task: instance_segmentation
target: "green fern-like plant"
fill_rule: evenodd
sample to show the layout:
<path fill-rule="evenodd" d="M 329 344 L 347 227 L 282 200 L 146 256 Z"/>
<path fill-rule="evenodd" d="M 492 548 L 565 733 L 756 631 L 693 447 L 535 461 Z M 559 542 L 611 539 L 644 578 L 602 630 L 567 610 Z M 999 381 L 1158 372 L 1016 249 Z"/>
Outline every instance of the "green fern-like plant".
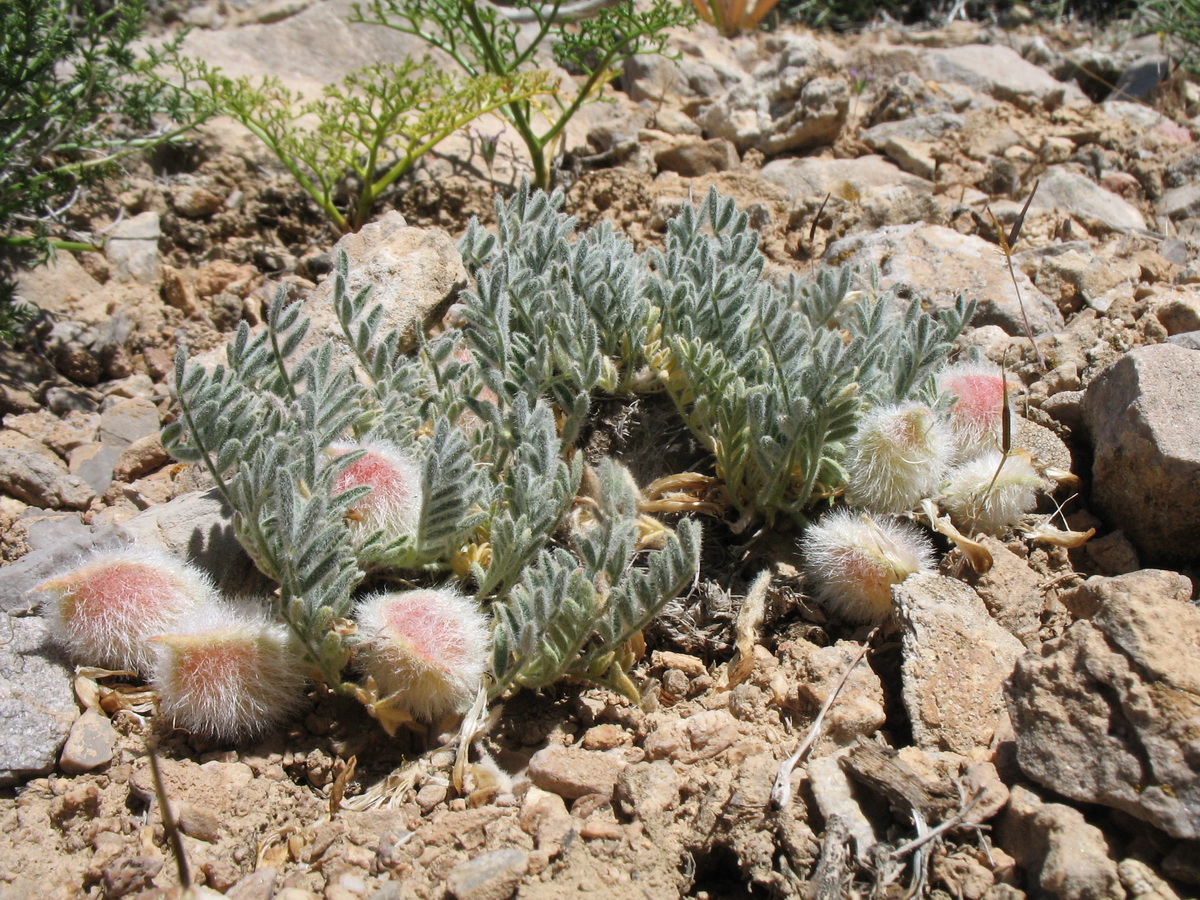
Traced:
<path fill-rule="evenodd" d="M 580 77 L 580 87 L 572 94 L 558 92 L 545 104 L 529 98 L 512 100 L 496 109 L 512 126 L 528 149 L 537 187 L 549 189 L 553 176 L 554 148 L 571 118 L 582 106 L 600 98 L 606 84 L 619 73 L 620 65 L 634 55 L 664 52 L 668 28 L 693 21 L 694 12 L 674 0 L 656 0 L 642 7 L 629 0 L 589 5 L 588 16 L 573 23 L 563 0 L 541 3 L 536 0 L 518 0 L 502 8 L 479 0 L 371 0 L 355 7 L 351 21 L 379 25 L 420 38 L 449 57 L 458 68 L 472 77 L 490 76 L 509 80 L 537 66 L 537 55 L 545 41 L 557 63 Z M 518 19 L 531 25 L 532 31 L 522 29 Z"/>
<path fill-rule="evenodd" d="M 190 93 L 241 123 L 269 148 L 340 232 L 356 232 L 366 223 L 382 194 L 419 159 L 452 133 L 496 108 L 553 93 L 554 83 L 546 71 L 534 69 L 456 78 L 426 60 L 406 60 L 397 64 L 374 63 L 350 73 L 340 84 L 326 86 L 321 98 L 308 101 L 275 78 L 229 77 L 202 61 L 171 57 Z"/>

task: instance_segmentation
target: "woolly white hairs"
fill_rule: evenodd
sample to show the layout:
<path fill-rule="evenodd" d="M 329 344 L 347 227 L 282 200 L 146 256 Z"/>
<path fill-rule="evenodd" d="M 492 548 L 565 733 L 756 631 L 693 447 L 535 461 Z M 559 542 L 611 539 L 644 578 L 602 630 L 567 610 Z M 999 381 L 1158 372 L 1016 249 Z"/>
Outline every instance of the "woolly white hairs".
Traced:
<path fill-rule="evenodd" d="M 805 573 L 817 598 L 831 614 L 850 622 L 877 624 L 890 618 L 893 613 L 891 587 L 914 573 L 933 572 L 933 548 L 927 537 L 913 526 L 890 520 L 875 520 L 857 510 L 837 509 L 807 529 L 801 541 Z"/>
<path fill-rule="evenodd" d="M 210 602 L 185 615 L 169 633 L 154 637 L 157 655 L 152 682 L 160 697 L 159 713 L 172 719 L 176 726 L 220 740 L 237 741 L 258 736 L 289 718 L 304 701 L 304 663 L 287 627 L 267 618 L 262 608 L 232 606 L 222 602 Z"/>
<path fill-rule="evenodd" d="M 958 527 L 973 533 L 980 532 L 997 535 L 1014 526 L 1036 505 L 1036 491 L 1044 485 L 1042 479 L 1025 453 L 1014 453 L 1004 458 L 998 450 L 976 458 L 952 471 L 943 492 L 942 505 Z M 1002 457 L 1005 465 L 999 469 Z"/>
<path fill-rule="evenodd" d="M 162 551 L 133 548 L 94 554 L 78 567 L 45 581 L 33 590 L 45 595 L 44 608 L 51 635 L 77 663 L 148 674 L 156 657 L 148 638 L 172 627 L 181 615 L 196 606 L 210 601 L 217 594 L 209 578 L 197 569 Z"/>
<path fill-rule="evenodd" d="M 329 452 L 335 457 L 357 450 L 366 450 L 366 455 L 348 466 L 335 481 L 333 490 L 334 496 L 355 487 L 368 486 L 372 491 L 354 504 L 349 524 L 356 542 L 361 543 L 377 532 L 383 532 L 386 540 L 391 541 L 415 531 L 422 507 L 421 473 L 417 464 L 395 446 L 381 442 L 354 443 L 340 442 L 329 445 Z"/>
<path fill-rule="evenodd" d="M 949 410 L 949 421 L 957 451 L 955 460 L 964 462 L 990 450 L 1000 448 L 1004 397 L 1005 377 L 998 366 L 983 363 L 965 362 L 945 368 L 937 377 L 938 390 L 955 398 Z M 1018 388 L 1020 383 L 1008 378 L 1009 392 Z"/>
<path fill-rule="evenodd" d="M 903 404 L 877 408 L 864 415 L 853 438 L 849 442 L 845 467 L 848 475 L 846 501 L 877 513 L 900 513 L 910 509 L 921 500 L 935 495 L 948 463 L 952 448 L 949 432 L 931 409 L 917 401 Z"/>
<path fill-rule="evenodd" d="M 355 615 L 361 640 L 355 651 L 356 666 L 365 674 L 374 677 L 382 696 L 391 696 L 416 718 L 431 722 L 449 713 L 464 711 L 475 697 L 487 666 L 490 637 L 488 621 L 472 600 L 451 589 L 430 589 L 373 595 L 358 605 Z"/>

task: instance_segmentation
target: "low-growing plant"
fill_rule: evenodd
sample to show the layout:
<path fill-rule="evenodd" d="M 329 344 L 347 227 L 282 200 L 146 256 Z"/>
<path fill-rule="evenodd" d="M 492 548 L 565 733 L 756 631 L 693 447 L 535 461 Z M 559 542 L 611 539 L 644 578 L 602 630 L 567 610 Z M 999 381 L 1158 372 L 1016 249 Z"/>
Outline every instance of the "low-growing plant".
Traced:
<path fill-rule="evenodd" d="M 555 62 L 583 79 L 575 94 L 555 93 L 548 102 L 518 97 L 497 110 L 514 128 L 529 152 L 536 186 L 547 190 L 552 182 L 554 147 L 572 117 L 584 104 L 600 99 L 604 86 L 619 73 L 620 64 L 634 55 L 665 52 L 668 28 L 692 21 L 691 10 L 675 0 L 655 0 L 643 7 L 630 0 L 588 5 L 586 18 L 572 23 L 564 0 L 516 0 L 503 8 L 481 0 L 373 0 L 355 5 L 352 21 L 383 26 L 420 38 L 442 52 L 471 77 L 491 76 L 508 80 L 537 67 L 538 52 L 546 42 Z M 533 31 L 523 30 L 517 20 L 529 22 Z"/>
<path fill-rule="evenodd" d="M 565 676 L 594 681 L 635 694 L 625 673 L 632 659 L 624 647 L 659 609 L 696 576 L 699 526 L 684 521 L 653 550 L 639 546 L 637 494 L 614 463 L 601 465 L 589 519 L 568 519 L 583 473 L 582 461 L 560 437 L 552 408 L 537 390 L 508 389 L 486 363 L 463 354 L 463 335 L 451 332 L 410 355 L 399 353 L 399 334 L 379 331 L 380 307 L 347 292 L 347 260 L 340 258 L 333 296 L 354 360 L 335 363 L 332 343 L 303 353 L 298 350 L 308 328 L 300 305 L 276 298 L 265 329 L 254 336 L 244 325 L 227 349 L 227 363 L 209 369 L 188 362 L 181 347 L 175 377 L 181 418 L 164 432 L 164 443 L 177 458 L 203 464 L 234 511 L 235 534 L 263 572 L 278 583 L 276 613 L 289 625 L 310 666 L 332 687 L 357 694 L 389 728 L 411 715 L 426 718 L 462 709 L 474 697 L 483 663 L 430 643 L 457 632 L 451 623 L 433 621 L 413 634 L 391 633 L 377 601 L 356 607 L 357 593 L 375 583 L 368 572 L 403 577 L 433 586 L 455 582 L 491 620 L 490 695 L 518 687 L 542 688 Z M 398 530 L 366 503 L 398 475 L 420 485 L 398 492 L 416 504 Z M 372 681 L 363 686 L 348 682 L 347 669 L 358 653 Z M 382 675 L 377 666 L 392 657 L 405 660 L 406 674 Z M 447 685 L 438 699 L 426 697 L 412 680 Z M 456 660 L 475 668 L 441 675 Z M 400 641 L 396 650 L 383 648 L 382 640 Z"/>
<path fill-rule="evenodd" d="M 171 84 L 152 76 L 153 57 L 138 57 L 133 46 L 140 36 L 146 9 L 144 0 L 113 4 L 99 0 L 8 0 L 0 6 L 0 249 L 23 254 L 25 262 L 43 260 L 56 249 L 93 249 L 93 239 L 64 236 L 63 216 L 87 188 L 116 172 L 120 161 L 133 153 L 180 138 L 209 114 Z M 0 338 L 11 338 L 18 323 L 29 314 L 13 303 L 12 285 L 0 272 Z"/>
<path fill-rule="evenodd" d="M 267 146 L 340 232 L 356 232 L 367 222 L 381 195 L 422 156 L 478 117 L 506 105 L 529 102 L 538 95 L 553 95 L 553 80 L 546 71 L 534 70 L 455 77 L 426 60 L 409 60 L 396 64 L 375 63 L 350 73 L 340 84 L 325 86 L 321 99 L 306 101 L 275 78 L 229 77 L 200 60 L 174 59 L 185 78 L 184 85 L 191 94 L 240 122 Z"/>
<path fill-rule="evenodd" d="M 944 438 L 932 430 L 950 403 L 938 397 L 934 377 L 973 308 L 962 300 L 938 320 L 845 269 L 804 280 L 771 281 L 746 216 L 715 191 L 670 221 L 663 249 L 640 253 L 608 224 L 575 236 L 575 221 L 561 212 L 562 197 L 524 186 L 508 201 L 497 199 L 495 232 L 473 221 L 459 245 L 475 285 L 461 296 L 462 326 L 421 342 L 417 353 L 401 353 L 402 335 L 381 329 L 383 311 L 366 290 L 350 295 L 345 255 L 334 272 L 333 302 L 351 353 L 328 342 L 301 352 L 308 326 L 302 305 L 277 295 L 260 333 L 242 325 L 219 366 L 191 364 L 181 346 L 174 371 L 180 416 L 162 435 L 175 458 L 205 467 L 232 509 L 235 534 L 261 570 L 278 585 L 271 606 L 290 630 L 305 666 L 331 687 L 357 696 L 386 727 L 463 710 L 481 689 L 494 698 L 519 688 L 542 689 L 564 678 L 603 684 L 636 698 L 628 673 L 646 623 L 698 576 L 700 528 L 687 518 L 671 529 L 644 510 L 704 508 L 740 532 L 758 525 L 800 523 L 843 498 L 882 497 L 890 512 L 905 513 L 940 489 Z M 711 476 L 725 502 L 645 501 L 629 471 L 609 458 L 587 467 L 576 445 L 597 394 L 632 398 L 663 391 L 710 455 Z M 867 579 L 853 615 L 878 620 L 889 584 L 926 563 L 913 544 L 899 563 L 888 554 L 904 535 L 868 508 L 841 515 L 864 526 L 837 533 L 829 551 L 842 560 L 849 545 L 853 572 L 829 577 L 833 585 Z M 855 460 L 895 429 L 908 444 L 883 474 Z M 852 491 L 850 476 L 888 482 L 882 491 Z M 921 485 L 912 493 L 901 484 L 915 467 Z M 480 616 L 489 619 L 490 649 L 480 635 Z M 394 591 L 394 581 L 406 581 L 415 593 Z"/>
<path fill-rule="evenodd" d="M 812 283 L 793 277 L 778 285 L 763 278 L 765 263 L 747 216 L 713 190 L 697 209 L 688 205 L 668 224 L 664 250 L 639 254 L 606 224 L 570 241 L 575 221 L 557 210 L 562 198 L 520 191 L 510 203 L 497 205 L 497 234 L 472 223 L 462 241 L 464 258 L 479 287 L 464 303 L 473 350 L 507 377 L 494 390 L 511 385 L 557 398 L 570 436 L 588 414 L 579 401 L 595 390 L 627 395 L 666 390 L 689 428 L 712 454 L 714 469 L 730 505 L 739 512 L 734 531 L 782 517 L 804 523 L 806 510 L 843 492 L 847 476 L 841 463 L 860 416 L 871 407 L 936 398 L 934 376 L 975 308 L 963 300 L 937 320 L 921 311 L 919 299 L 904 305 L 868 280 L 859 291 L 851 270 L 825 271 Z"/>

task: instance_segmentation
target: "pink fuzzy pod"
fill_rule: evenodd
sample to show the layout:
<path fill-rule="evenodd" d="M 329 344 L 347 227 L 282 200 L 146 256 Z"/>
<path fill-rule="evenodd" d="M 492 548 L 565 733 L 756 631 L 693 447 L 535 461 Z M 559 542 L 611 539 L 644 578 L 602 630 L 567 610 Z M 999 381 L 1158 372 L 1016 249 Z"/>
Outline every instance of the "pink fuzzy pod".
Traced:
<path fill-rule="evenodd" d="M 938 391 L 954 398 L 949 410 L 949 420 L 958 451 L 957 460 L 966 461 L 990 450 L 1000 449 L 1006 380 L 1000 367 L 988 364 L 965 362 L 948 367 L 937 376 Z M 1021 385 L 1011 378 L 1006 381 L 1010 397 Z"/>
<path fill-rule="evenodd" d="M 393 445 L 380 442 L 357 443 L 339 442 L 330 446 L 329 451 L 335 458 L 355 450 L 365 450 L 365 455 L 345 468 L 334 481 L 333 492 L 334 496 L 356 487 L 367 486 L 371 491 L 351 507 L 350 525 L 356 541 L 363 542 L 376 532 L 383 532 L 388 541 L 414 533 L 420 516 L 423 498 L 420 469 L 414 461 Z"/>
<path fill-rule="evenodd" d="M 289 719 L 304 701 L 305 663 L 286 625 L 267 619 L 262 611 L 215 602 L 201 606 L 182 618 L 171 632 L 153 637 L 157 655 L 152 682 L 159 695 L 159 714 L 170 718 L 175 726 L 221 741 L 239 741 L 259 736 Z"/>
<path fill-rule="evenodd" d="M 915 401 L 898 405 L 875 408 L 864 415 L 853 438 L 849 441 L 845 466 L 847 473 L 846 500 L 851 504 L 882 514 L 906 512 L 923 499 L 935 496 L 950 457 L 952 444 L 948 429 L 929 407 Z"/>
<path fill-rule="evenodd" d="M 928 538 L 913 526 L 888 519 L 876 520 L 856 510 L 839 509 L 831 512 L 806 530 L 801 542 L 806 580 L 817 598 L 830 613 L 848 622 L 876 624 L 886 621 L 893 613 L 891 588 L 911 574 L 932 572 L 934 552 Z"/>
<path fill-rule="evenodd" d="M 78 568 L 43 582 L 34 589 L 46 597 L 44 606 L 51 635 L 77 663 L 148 674 L 155 660 L 154 648 L 147 642 L 150 637 L 171 628 L 184 613 L 215 598 L 215 590 L 210 580 L 198 570 L 159 550 L 126 549 L 96 554 Z"/>
<path fill-rule="evenodd" d="M 1035 508 L 1038 492 L 1045 484 L 1026 453 L 1017 452 L 1004 457 L 998 450 L 977 457 L 950 472 L 943 490 L 942 505 L 957 526 L 973 534 L 982 533 L 1000 535 L 1019 524 L 1024 516 Z"/>
<path fill-rule="evenodd" d="M 358 670 L 374 678 L 381 696 L 391 697 L 417 719 L 431 721 L 468 708 L 480 686 L 488 661 L 490 634 L 488 621 L 472 600 L 452 589 L 428 589 L 377 594 L 363 601 L 355 611 L 361 639 L 354 652 Z"/>

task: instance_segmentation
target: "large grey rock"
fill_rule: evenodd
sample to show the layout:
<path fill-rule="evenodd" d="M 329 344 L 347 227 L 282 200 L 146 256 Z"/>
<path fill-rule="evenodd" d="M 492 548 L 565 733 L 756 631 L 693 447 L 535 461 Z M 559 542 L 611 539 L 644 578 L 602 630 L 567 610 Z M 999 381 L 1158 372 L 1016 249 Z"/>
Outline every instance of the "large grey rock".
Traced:
<path fill-rule="evenodd" d="M 386 28 L 348 23 L 353 0 L 326 0 L 312 5 L 298 14 L 276 22 L 213 30 L 196 29 L 188 34 L 183 45 L 183 53 L 204 59 L 230 76 L 270 74 L 282 78 L 290 86 L 303 91 L 311 99 L 323 85 L 340 80 L 353 69 L 371 62 L 395 63 L 430 52 L 429 46 L 419 39 Z"/>
<path fill-rule="evenodd" d="M 105 244 L 105 252 L 112 267 L 113 275 L 117 280 L 154 284 L 161 280 L 162 272 L 158 252 L 158 241 L 161 235 L 160 219 L 157 212 L 147 211 L 121 221 L 114 225 Z"/>
<path fill-rule="evenodd" d="M 1084 397 L 1084 416 L 1094 455 L 1092 472 L 1094 508 L 1115 527 L 1123 530 L 1146 562 L 1183 563 L 1200 559 L 1200 438 L 1194 424 L 1200 420 L 1200 354 L 1170 343 L 1140 347 L 1122 356 L 1089 384 Z"/>
<path fill-rule="evenodd" d="M 137 441 L 157 433 L 160 427 L 160 420 L 156 405 L 149 398 L 132 398 L 118 400 L 101 413 L 99 431 L 99 435 L 101 442 L 121 451 Z"/>
<path fill-rule="evenodd" d="M 0 610 L 11 615 L 28 615 L 36 609 L 38 598 L 30 593 L 36 585 L 79 564 L 93 552 L 116 550 L 134 544 L 160 549 L 194 563 L 212 576 L 218 587 L 229 596 L 262 595 L 270 590 L 270 583 L 259 573 L 234 536 L 230 512 L 214 490 L 183 494 L 165 503 L 151 507 L 121 525 L 93 529 L 88 533 L 68 536 L 49 547 L 29 553 L 11 565 L 0 568 Z"/>
<path fill-rule="evenodd" d="M 920 57 L 922 74 L 934 81 L 959 83 L 1003 101 L 1010 102 L 1025 109 L 1054 109 L 1065 104 L 1091 104 L 1077 86 L 1060 82 L 1044 70 L 1022 58 L 1014 49 L 1001 45 L 972 45 L 930 51 Z"/>
<path fill-rule="evenodd" d="M 9 617 L 8 622 L 8 638 L 0 643 L 0 785 L 10 785 L 52 771 L 78 712 L 72 688 L 72 671 L 48 643 L 43 620 L 32 617 Z"/>
<path fill-rule="evenodd" d="M 1033 791 L 1019 784 L 1012 789 L 1008 806 L 1000 821 L 997 831 L 997 843 L 1021 865 L 1044 894 L 1066 900 L 1107 900 L 1124 897 L 1116 863 L 1111 859 L 1103 833 L 1095 826 L 1087 822 L 1081 812 L 1063 804 L 1043 802 Z"/>
<path fill-rule="evenodd" d="M 1200 646 L 1200 608 L 1189 602 L 1192 587 L 1187 579 L 1172 573 L 1147 570 L 1111 578 L 1093 577 L 1067 601 L 1069 606 L 1092 617 L 1074 623 L 1061 638 L 1044 645 L 1040 653 L 1029 653 L 1017 663 L 1007 693 L 1020 767 L 1027 776 L 1060 794 L 1079 801 L 1115 807 L 1144 820 L 1178 838 L 1200 839 Z"/>
<path fill-rule="evenodd" d="M 1003 686 L 1025 646 L 991 618 L 982 599 L 970 587 L 957 580 L 937 575 L 914 575 L 892 588 L 893 600 L 902 634 L 902 698 L 911 720 L 914 742 L 923 750 L 948 750 L 963 754 L 989 744 L 1004 710 Z"/>
<path fill-rule="evenodd" d="M 773 40 L 775 51 L 752 72 L 753 78 L 739 83 L 701 109 L 696 119 L 710 137 L 731 140 L 742 153 L 753 147 L 769 155 L 832 143 L 845 123 L 850 105 L 850 90 L 844 78 L 827 77 L 823 74 L 829 67 L 829 59 L 813 38 L 807 35 L 789 35 Z"/>
<path fill-rule="evenodd" d="M 924 143 L 939 141 L 946 132 L 963 131 L 966 121 L 964 117 L 953 113 L 936 113 L 877 124 L 863 131 L 860 136 L 861 140 L 874 150 L 882 152 L 889 142 L 896 139 Z"/>
<path fill-rule="evenodd" d="M 1116 194 L 1098 185 L 1086 176 L 1062 167 L 1052 167 L 1041 176 L 1031 208 L 1051 210 L 1073 216 L 1089 229 L 1123 232 L 1146 229 L 1145 219 L 1137 208 Z"/>
<path fill-rule="evenodd" d="M 75 565 L 89 553 L 100 547 L 115 549 L 129 544 L 129 539 L 119 527 L 96 528 L 85 534 L 68 535 L 47 548 L 34 550 L 10 565 L 0 568 L 0 612 L 12 616 L 30 615 L 35 611 L 40 601 L 38 597 L 30 593 L 35 586 Z"/>
<path fill-rule="evenodd" d="M 121 528 L 130 541 L 142 546 L 154 546 L 180 558 L 189 560 L 210 575 L 219 588 L 228 596 L 262 596 L 274 587 L 257 569 L 236 538 L 229 509 L 215 489 L 183 494 L 165 503 L 151 507 L 123 524 Z"/>
<path fill-rule="evenodd" d="M 898 185 L 932 191 L 932 184 L 919 177 L 907 174 L 894 164 L 880 156 L 871 155 L 852 159 L 828 159 L 790 158 L 771 161 L 760 170 L 761 177 L 783 188 L 794 198 L 823 197 L 826 193 L 844 197 L 853 192 L 861 195 L 874 188 L 890 188 Z"/>
<path fill-rule="evenodd" d="M 1158 209 L 1160 213 L 1174 219 L 1200 216 L 1200 184 L 1191 184 L 1170 189 L 1166 191 L 1158 203 Z"/>
<path fill-rule="evenodd" d="M 959 294 L 978 300 L 974 326 L 997 325 L 1010 335 L 1025 334 L 1019 300 L 1003 258 L 996 246 L 974 235 L 964 235 L 943 226 L 919 224 L 886 226 L 865 234 L 848 237 L 833 243 L 825 253 L 826 261 L 863 266 L 871 263 L 879 267 L 882 286 L 915 293 L 927 298 L 938 308 L 951 308 Z M 1036 336 L 1063 328 L 1062 315 L 1056 307 L 1021 271 L 1017 270 L 1020 298 Z"/>
<path fill-rule="evenodd" d="M 436 320 L 467 282 L 466 272 L 453 240 L 442 230 L 408 227 L 401 214 L 391 211 L 355 233 L 343 236 L 335 246 L 335 254 L 344 251 L 349 259 L 348 289 L 351 296 L 366 286 L 373 288 L 371 302 L 382 304 L 384 312 L 379 326 L 381 335 L 398 328 L 405 343 L 401 351 L 415 348 L 418 333 Z M 330 339 L 349 349 L 332 303 L 334 279 L 329 278 L 319 286 L 305 302 L 304 312 L 311 318 L 310 328 L 299 352 Z"/>
<path fill-rule="evenodd" d="M 67 508 L 85 510 L 97 495 L 94 489 L 82 479 L 70 473 L 65 466 L 41 454 L 8 448 L 0 448 L 0 490 L 33 506 L 52 509 Z"/>

